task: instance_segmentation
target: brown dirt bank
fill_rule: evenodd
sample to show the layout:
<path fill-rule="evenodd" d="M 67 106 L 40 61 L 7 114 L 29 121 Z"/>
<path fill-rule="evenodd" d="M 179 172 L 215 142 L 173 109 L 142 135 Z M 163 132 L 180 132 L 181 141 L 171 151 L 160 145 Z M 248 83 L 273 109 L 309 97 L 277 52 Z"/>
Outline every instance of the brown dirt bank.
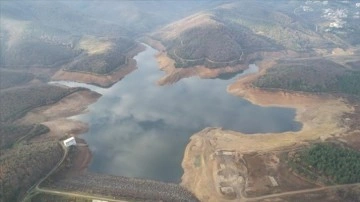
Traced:
<path fill-rule="evenodd" d="M 66 118 L 85 112 L 87 108 L 87 106 L 95 102 L 100 96 L 98 93 L 87 90 L 83 90 L 74 93 L 62 99 L 58 102 L 54 104 L 37 108 L 30 111 L 22 118 L 17 121 L 18 123 L 25 124 L 42 123 L 50 128 L 50 135 L 62 136 L 66 134 L 78 134 L 86 132 L 87 128 L 86 124 L 79 121 L 68 119 Z"/>
<path fill-rule="evenodd" d="M 47 139 L 61 139 L 69 135 L 75 135 L 84 133 L 89 129 L 87 124 L 77 120 L 69 119 L 69 117 L 83 113 L 86 113 L 87 107 L 91 104 L 97 101 L 97 100 L 101 95 L 95 92 L 88 90 L 80 90 L 62 99 L 58 102 L 54 104 L 37 108 L 30 111 L 22 118 L 17 122 L 25 124 L 41 123 L 45 125 L 50 129 L 49 133 L 36 137 L 31 141 L 43 141 Z M 72 157 L 71 168 L 67 175 L 78 175 L 85 172 L 92 158 L 91 152 L 84 140 L 77 138 L 78 145 L 72 153 Z"/>
<path fill-rule="evenodd" d="M 248 68 L 247 65 L 237 65 L 233 67 L 227 66 L 229 67 L 225 67 L 213 69 L 208 68 L 204 66 L 196 66 L 188 68 L 175 68 L 174 64 L 174 60 L 168 57 L 166 53 L 164 52 L 159 52 L 156 56 L 160 69 L 165 72 L 164 76 L 158 80 L 158 84 L 161 85 L 165 85 L 172 84 L 184 78 L 193 77 L 193 76 L 197 76 L 204 79 L 210 78 L 214 78 L 224 73 L 235 73 L 244 70 Z"/>
<path fill-rule="evenodd" d="M 347 105 L 343 99 L 334 97 L 329 95 L 316 95 L 278 91 L 271 92 L 253 88 L 251 82 L 275 64 L 274 60 L 265 60 L 258 64 L 260 71 L 259 73 L 238 79 L 235 83 L 231 84 L 227 89 L 229 93 L 240 96 L 256 104 L 263 106 L 274 106 L 296 108 L 296 120 L 303 123 L 303 129 L 297 132 L 258 134 L 247 135 L 239 132 L 223 130 L 219 128 L 208 128 L 192 136 L 190 142 L 186 148 L 182 165 L 184 170 L 184 174 L 182 178 L 182 184 L 195 194 L 202 201 L 228 201 L 219 191 L 219 185 L 216 180 L 218 176 L 216 166 L 218 163 L 214 157 L 214 153 L 219 150 L 234 151 L 240 154 L 244 154 L 254 152 L 265 152 L 290 146 L 303 143 L 307 141 L 319 139 L 323 140 L 330 137 L 341 136 L 348 131 L 348 127 L 343 124 L 342 119 L 343 114 L 353 112 L 353 107 Z M 245 184 L 240 186 L 244 188 Z"/>
<path fill-rule="evenodd" d="M 136 62 L 133 58 L 136 55 L 140 52 L 141 52 L 146 48 L 142 45 L 140 44 L 132 50 L 127 54 L 128 59 L 128 63 L 125 65 L 119 68 L 110 74 L 106 75 L 94 74 L 96 73 L 81 72 L 69 71 L 61 69 L 54 74 L 51 79 L 57 81 L 61 80 L 68 81 L 73 81 L 97 85 L 103 87 L 109 87 L 125 77 L 127 75 L 133 71 L 137 69 Z"/>
<path fill-rule="evenodd" d="M 164 52 L 166 51 L 166 47 L 159 41 L 155 40 L 148 36 L 145 36 L 141 38 L 140 41 L 142 41 L 160 52 Z"/>
<path fill-rule="evenodd" d="M 167 85 L 172 84 L 184 78 L 192 77 L 197 76 L 204 79 L 215 78 L 222 74 L 227 73 L 235 73 L 239 72 L 248 68 L 248 64 L 250 64 L 250 61 L 265 57 L 278 57 L 285 54 L 290 57 L 297 55 L 296 53 L 290 51 L 286 52 L 259 52 L 248 55 L 241 65 L 229 66 L 218 68 L 207 68 L 206 66 L 200 65 L 195 66 L 186 68 L 175 68 L 175 61 L 167 55 L 165 46 L 159 41 L 153 39 L 149 37 L 145 37 L 141 40 L 160 52 L 156 56 L 160 69 L 165 72 L 164 76 L 158 80 L 158 85 Z"/>
<path fill-rule="evenodd" d="M 86 141 L 83 139 L 76 137 L 77 146 L 70 148 L 69 153 L 66 160 L 64 162 L 59 169 L 56 174 L 55 174 L 50 178 L 56 178 L 60 177 L 63 178 L 70 177 L 70 178 L 74 176 L 80 175 L 86 172 L 89 165 L 92 159 L 92 155 L 91 151 L 88 146 Z"/>

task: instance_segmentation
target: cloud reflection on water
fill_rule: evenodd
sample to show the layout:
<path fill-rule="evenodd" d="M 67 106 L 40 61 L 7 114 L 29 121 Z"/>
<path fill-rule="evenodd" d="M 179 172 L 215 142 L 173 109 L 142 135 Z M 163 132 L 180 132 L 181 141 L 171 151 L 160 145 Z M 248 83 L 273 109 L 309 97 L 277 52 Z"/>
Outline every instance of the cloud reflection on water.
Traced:
<path fill-rule="evenodd" d="M 157 86 L 156 81 L 164 74 L 158 68 L 154 56 L 156 51 L 149 47 L 145 51 L 136 56 L 139 68 L 109 89 L 103 89 L 89 85 L 70 82 L 64 82 L 69 86 L 82 86 L 98 92 L 103 95 L 98 101 L 89 107 L 89 113 L 75 117 L 90 124 L 90 130 L 84 136 L 93 152 L 93 160 L 89 170 L 111 174 L 147 178 L 166 181 L 178 182 L 182 174 L 181 163 L 184 150 L 190 136 L 206 127 L 221 127 L 246 133 L 281 132 L 300 129 L 300 125 L 293 121 L 295 114 L 295 110 L 282 108 L 256 106 L 245 100 L 231 95 L 226 92 L 226 87 L 231 81 L 216 79 L 203 80 L 196 78 L 184 79 L 170 86 Z M 256 66 L 252 66 L 245 74 L 257 71 Z"/>

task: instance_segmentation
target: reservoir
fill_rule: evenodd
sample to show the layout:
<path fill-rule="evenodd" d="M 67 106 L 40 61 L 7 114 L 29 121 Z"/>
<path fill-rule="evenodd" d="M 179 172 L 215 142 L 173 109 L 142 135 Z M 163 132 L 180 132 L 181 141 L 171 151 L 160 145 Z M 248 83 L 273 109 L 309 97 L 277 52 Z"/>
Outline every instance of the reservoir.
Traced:
<path fill-rule="evenodd" d="M 97 102 L 89 106 L 88 113 L 73 117 L 73 118 L 89 124 L 89 131 L 82 136 L 88 143 L 93 155 L 92 161 L 89 167 L 89 171 L 115 175 L 144 178 L 172 182 L 180 182 L 183 173 L 181 165 L 184 151 L 191 135 L 207 127 L 220 127 L 245 133 L 264 133 L 294 131 L 301 129 L 301 124 L 294 121 L 295 113 L 294 109 L 274 107 L 261 107 L 226 92 L 226 87 L 238 77 L 258 70 L 255 65 L 250 65 L 249 69 L 229 80 L 217 79 L 200 79 L 196 77 L 183 79 L 174 84 L 166 86 L 158 86 L 155 82 L 165 74 L 159 69 L 155 56 L 157 51 L 147 46 L 146 50 L 138 54 L 135 58 L 139 68 L 111 87 L 106 89 L 91 85 L 69 82 L 54 82 L 73 87 L 85 87 L 102 94 Z"/>

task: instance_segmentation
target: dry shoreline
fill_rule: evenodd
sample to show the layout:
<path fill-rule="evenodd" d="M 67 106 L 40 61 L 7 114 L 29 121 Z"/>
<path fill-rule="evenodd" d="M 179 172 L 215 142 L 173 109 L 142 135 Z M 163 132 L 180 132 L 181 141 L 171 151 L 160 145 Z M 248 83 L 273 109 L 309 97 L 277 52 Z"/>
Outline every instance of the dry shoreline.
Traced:
<path fill-rule="evenodd" d="M 220 128 L 208 128 L 203 130 L 192 136 L 190 141 L 186 148 L 182 165 L 184 170 L 184 174 L 182 178 L 182 184 L 190 190 L 202 201 L 226 201 L 219 192 L 219 186 L 216 181 L 216 160 L 211 156 L 218 150 L 235 151 L 242 154 L 254 152 L 265 152 L 290 146 L 305 144 L 306 142 L 319 139 L 324 140 L 330 137 L 341 136 L 347 131 L 346 126 L 340 124 L 341 116 L 345 113 L 351 113 L 354 109 L 346 104 L 344 100 L 327 95 L 318 96 L 310 94 L 279 91 L 270 92 L 254 88 L 251 84 L 257 77 L 265 73 L 266 70 L 275 64 L 275 60 L 264 60 L 257 65 L 261 68 L 259 73 L 247 76 L 239 79 L 234 83 L 228 86 L 227 91 L 234 95 L 240 96 L 248 100 L 254 104 L 262 106 L 272 106 L 292 108 L 296 109 L 296 120 L 302 123 L 304 127 L 299 131 L 293 132 L 258 134 L 247 135 L 239 132 L 223 130 Z M 202 162 L 200 166 L 196 166 L 195 160 Z"/>
<path fill-rule="evenodd" d="M 95 92 L 88 90 L 82 90 L 71 94 L 62 99 L 56 103 L 49 105 L 36 108 L 30 111 L 23 117 L 16 122 L 22 124 L 27 124 L 40 123 L 46 126 L 50 129 L 49 133 L 39 136 L 34 138 L 33 141 L 42 141 L 47 139 L 54 140 L 59 140 L 65 136 L 72 135 L 78 135 L 84 133 L 88 130 L 88 125 L 80 121 L 68 118 L 82 113 L 86 113 L 87 107 L 91 104 L 96 102 L 101 95 Z M 85 171 L 86 169 L 83 165 L 88 165 L 91 161 L 91 150 L 87 147 L 81 147 L 81 154 L 76 158 L 82 161 L 75 165 L 75 170 Z"/>
<path fill-rule="evenodd" d="M 190 68 L 175 68 L 175 61 L 167 56 L 166 49 L 159 41 L 149 38 L 151 37 L 147 37 L 142 40 L 153 48 L 159 51 L 156 57 L 160 70 L 166 72 L 164 76 L 157 81 L 158 85 L 169 85 L 175 83 L 181 79 L 190 77 L 197 76 L 203 79 L 215 78 L 222 74 L 227 73 L 237 73 L 244 70 L 248 68 L 247 65 L 240 64 L 235 66 L 228 66 L 220 68 L 208 68 L 202 65 L 198 65 Z"/>
<path fill-rule="evenodd" d="M 101 96 L 101 94 L 88 90 L 80 90 L 65 97 L 56 103 L 36 108 L 30 111 L 23 117 L 16 122 L 20 124 L 25 124 L 40 123 L 46 126 L 50 129 L 50 132 L 41 136 L 35 138 L 34 141 L 40 141 L 46 139 L 58 140 L 68 135 L 75 136 L 88 132 L 88 124 L 78 120 L 71 119 L 71 117 L 87 112 L 88 106 L 96 102 Z M 109 87 L 117 82 L 137 68 L 136 65 L 136 61 L 132 58 L 140 52 L 142 52 L 146 47 L 139 43 L 135 48 L 128 52 L 129 63 L 124 67 L 123 67 L 109 75 L 100 75 L 87 73 L 71 72 L 60 70 L 54 73 L 51 80 L 63 80 L 87 83 L 104 87 Z M 86 171 L 88 165 L 92 160 L 91 156 L 92 156 L 90 148 L 81 146 L 83 147 L 79 147 L 79 154 L 76 155 L 73 172 L 81 172 Z M 85 140 L 77 138 L 80 143 L 86 144 Z"/>
<path fill-rule="evenodd" d="M 35 123 L 41 123 L 47 126 L 51 130 L 46 136 L 38 137 L 45 139 L 59 139 L 67 135 L 77 135 L 85 133 L 88 131 L 88 124 L 74 119 L 70 119 L 70 117 L 78 115 L 82 113 L 86 113 L 87 107 L 91 104 L 96 102 L 101 95 L 95 92 L 88 90 L 84 90 L 72 94 L 64 98 L 55 104 L 41 107 L 34 109 L 29 112 L 17 122 L 22 124 Z M 108 75 L 102 75 L 87 73 L 65 71 L 61 69 L 53 74 L 52 80 L 57 80 L 74 81 L 96 85 L 107 88 L 112 86 L 137 68 L 136 61 L 132 58 L 146 48 L 142 44 L 139 44 L 127 53 L 128 60 L 128 64 L 125 66 Z M 92 159 L 92 155 L 90 149 L 87 147 L 80 147 L 79 151 L 74 160 L 74 167 L 72 172 L 79 173 L 86 171 L 88 166 Z M 86 144 L 85 140 L 77 138 L 82 144 Z"/>
<path fill-rule="evenodd" d="M 284 57 L 290 57 L 295 58 L 301 56 L 296 53 L 290 52 L 259 52 L 251 57 L 261 56 L 263 59 L 258 65 L 260 69 L 258 73 L 241 78 L 234 83 L 228 86 L 227 92 L 244 98 L 257 105 L 264 106 L 273 106 L 291 108 L 296 109 L 296 121 L 300 122 L 304 125 L 301 130 L 297 132 L 292 132 L 260 134 L 247 135 L 239 132 L 222 130 L 221 128 L 207 128 L 193 135 L 185 150 L 182 165 L 184 171 L 181 184 L 187 188 L 193 193 L 202 201 L 229 201 L 220 191 L 221 184 L 219 184 L 218 168 L 219 164 L 214 156 L 217 151 L 234 151 L 238 154 L 257 152 L 264 152 L 289 146 L 300 145 L 307 141 L 319 139 L 325 139 L 333 136 L 342 135 L 348 129 L 339 124 L 339 120 L 344 113 L 350 113 L 354 110 L 345 104 L 344 100 L 327 95 L 320 96 L 303 93 L 299 93 L 280 91 L 275 91 L 271 92 L 258 89 L 252 86 L 252 82 L 258 77 L 266 72 L 266 70 L 276 64 L 276 59 Z M 194 76 L 198 76 L 201 78 L 213 78 L 224 72 L 234 72 L 248 68 L 246 67 L 228 67 L 217 69 L 209 69 L 201 66 L 197 66 L 193 68 L 174 68 L 174 60 L 168 57 L 162 44 L 154 40 L 150 40 L 150 44 L 160 52 L 156 56 L 160 69 L 167 73 L 158 82 L 159 85 L 164 85 L 176 82 L 183 78 Z M 239 186 L 247 186 L 243 184 Z"/>
<path fill-rule="evenodd" d="M 69 117 L 81 114 L 86 112 L 87 106 L 97 101 L 97 100 L 101 95 L 95 92 L 88 90 L 83 90 L 76 92 L 69 95 L 54 104 L 40 107 L 34 109 L 29 112 L 23 117 L 16 122 L 23 124 L 42 123 L 50 128 L 50 133 L 47 135 L 58 137 L 64 136 L 66 134 L 80 134 L 86 132 L 87 128 L 86 124 L 76 120 L 68 119 Z"/>
<path fill-rule="evenodd" d="M 141 44 L 139 44 L 132 50 L 128 53 L 127 52 L 128 63 L 119 68 L 113 72 L 107 75 L 103 75 L 91 73 L 83 72 L 69 71 L 61 69 L 54 74 L 51 79 L 54 81 L 61 81 L 59 80 L 68 81 L 73 81 L 77 82 L 90 84 L 95 85 L 106 88 L 110 87 L 114 84 L 122 79 L 127 75 L 138 68 L 135 60 L 132 58 L 140 52 L 141 52 L 146 48 Z"/>
<path fill-rule="evenodd" d="M 258 77 L 266 72 L 266 70 L 276 64 L 276 59 L 285 57 L 296 58 L 303 55 L 289 51 L 283 52 L 260 52 L 250 56 L 255 58 L 259 56 L 264 59 L 257 64 L 261 70 L 258 73 L 241 78 L 234 83 L 228 86 L 227 92 L 244 98 L 257 105 L 264 106 L 273 106 L 291 108 L 296 110 L 296 121 L 300 122 L 304 125 L 301 130 L 296 132 L 257 134 L 248 135 L 239 132 L 223 130 L 219 128 L 207 128 L 193 135 L 185 150 L 182 165 L 184 171 L 181 184 L 187 188 L 193 193 L 202 201 L 228 201 L 219 191 L 220 184 L 218 184 L 217 168 L 218 164 L 213 155 L 217 151 L 221 150 L 230 151 L 235 151 L 240 154 L 255 152 L 265 152 L 270 150 L 279 149 L 290 146 L 305 144 L 306 142 L 319 139 L 324 140 L 330 137 L 340 136 L 348 130 L 345 126 L 340 124 L 341 116 L 345 113 L 351 113 L 354 109 L 346 104 L 344 100 L 328 95 L 316 95 L 305 93 L 300 93 L 280 91 L 266 91 L 252 87 L 252 82 Z M 248 66 L 228 67 L 216 69 L 211 69 L 201 66 L 197 66 L 193 68 L 175 68 L 173 60 L 167 56 L 165 48 L 160 42 L 150 39 L 145 39 L 151 46 L 160 52 L 156 55 L 160 69 L 165 72 L 165 76 L 158 81 L 158 85 L 165 85 L 177 82 L 183 78 L 194 76 L 198 76 L 201 78 L 212 78 L 226 72 L 234 72 L 246 69 Z"/>
<path fill-rule="evenodd" d="M 230 150 L 242 153 L 263 152 L 296 144 L 301 144 L 306 141 L 319 139 L 325 139 L 329 137 L 342 135 L 348 129 L 338 123 L 342 114 L 352 112 L 353 108 L 347 105 L 344 100 L 327 95 L 320 96 L 302 93 L 292 93 L 281 91 L 270 92 L 254 88 L 250 83 L 276 63 L 274 60 L 264 60 L 258 64 L 261 72 L 238 79 L 235 83 L 228 86 L 227 91 L 234 95 L 240 96 L 256 105 L 265 106 L 274 106 L 292 108 L 296 109 L 296 120 L 303 124 L 302 130 L 294 132 L 259 134 L 248 135 L 238 132 L 223 130 L 219 128 L 207 128 L 193 135 L 185 150 L 182 166 L 184 170 L 181 184 L 193 193 L 202 201 L 220 201 L 224 200 L 218 190 L 215 173 L 216 162 L 211 155 L 218 150 Z M 67 118 L 87 111 L 87 106 L 97 101 L 100 95 L 90 91 L 81 91 L 71 95 L 52 105 L 41 107 L 31 111 L 26 116 L 18 121 L 22 123 L 41 122 L 50 128 L 49 136 L 58 137 L 67 134 L 80 134 L 87 131 L 87 124 Z M 202 78 L 212 78 L 226 72 L 234 72 L 246 69 L 246 66 L 227 67 L 216 69 L 210 69 L 200 66 L 192 68 L 174 68 L 174 61 L 167 57 L 165 52 L 159 52 L 157 58 L 160 69 L 167 74 L 157 82 L 160 86 L 173 83 L 190 76 L 198 76 Z M 108 78 L 104 80 L 86 75 L 84 80 L 100 85 L 118 82 Z M 80 167 L 87 166 L 91 159 L 91 151 L 87 148 L 87 152 L 83 152 L 84 157 L 87 156 L 86 161 L 78 162 Z M 69 80 L 84 82 L 78 74 L 76 77 L 64 76 Z"/>
<path fill-rule="evenodd" d="M 224 73 L 237 73 L 246 69 L 247 69 L 247 66 L 243 65 L 237 65 L 233 67 L 227 66 L 229 67 L 225 67 L 213 69 L 208 68 L 204 66 L 197 66 L 189 68 L 175 68 L 173 60 L 167 56 L 165 52 L 159 52 L 156 56 L 159 66 L 160 69 L 165 72 L 164 76 L 157 81 L 158 85 L 167 85 L 175 83 L 181 79 L 190 77 L 197 76 L 203 79 L 215 78 Z"/>

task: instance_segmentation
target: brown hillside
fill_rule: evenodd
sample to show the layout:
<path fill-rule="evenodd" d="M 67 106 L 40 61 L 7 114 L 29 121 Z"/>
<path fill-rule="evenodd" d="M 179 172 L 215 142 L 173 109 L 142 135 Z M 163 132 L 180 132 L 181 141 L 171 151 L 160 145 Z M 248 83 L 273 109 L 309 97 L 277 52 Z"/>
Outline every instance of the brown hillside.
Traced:
<path fill-rule="evenodd" d="M 274 48 L 274 44 L 264 37 L 256 35 L 246 27 L 229 23 L 224 23 L 214 15 L 209 13 L 201 12 L 171 24 L 153 34 L 153 37 L 159 40 L 165 45 L 168 56 L 175 60 L 175 67 L 187 67 L 197 65 L 204 65 L 210 68 L 228 66 L 232 66 L 241 62 L 247 54 L 259 50 L 270 50 Z"/>

